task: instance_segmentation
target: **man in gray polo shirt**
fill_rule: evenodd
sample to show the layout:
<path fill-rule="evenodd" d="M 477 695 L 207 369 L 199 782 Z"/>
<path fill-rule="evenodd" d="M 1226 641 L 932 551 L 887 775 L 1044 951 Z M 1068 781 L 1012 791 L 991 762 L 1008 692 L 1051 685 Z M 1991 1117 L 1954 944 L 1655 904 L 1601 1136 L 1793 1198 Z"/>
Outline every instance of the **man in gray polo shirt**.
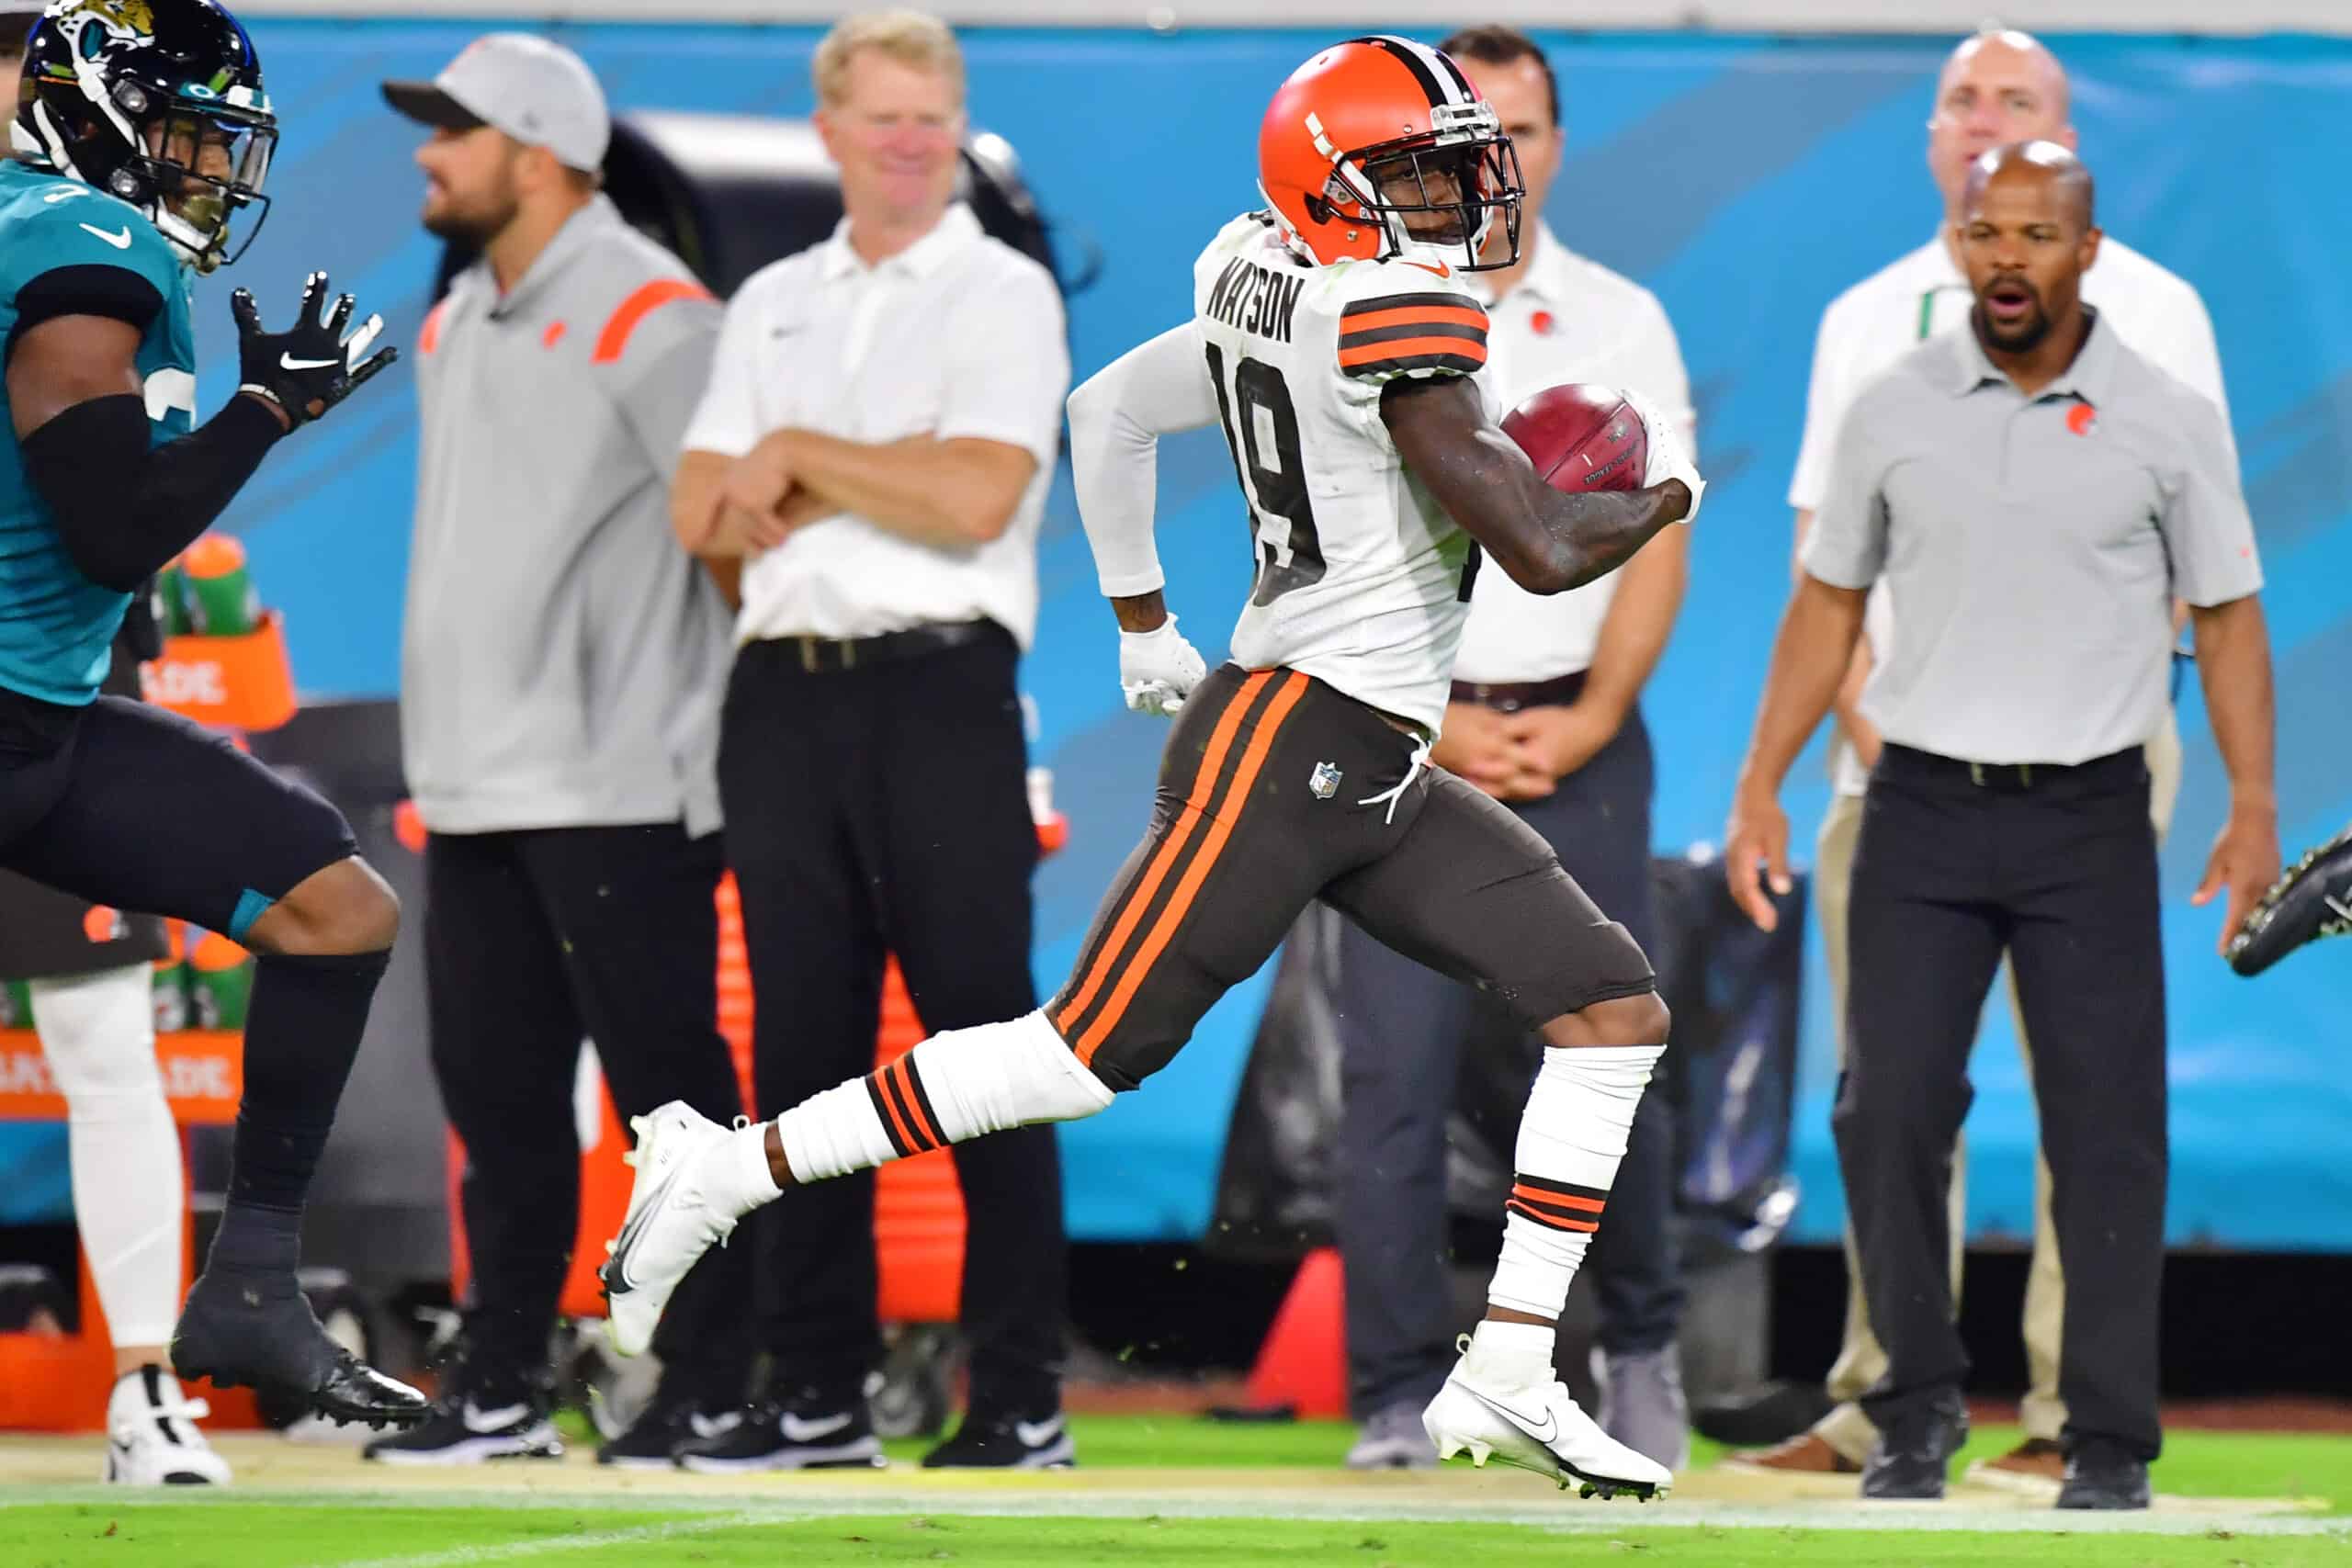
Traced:
<path fill-rule="evenodd" d="M 1946 1269 L 1948 1158 L 1969 1100 L 1965 1066 L 1983 998 L 2006 950 L 2030 1035 L 2059 1245 L 2070 1286 L 2060 1360 L 2067 1465 L 2061 1508 L 2144 1507 L 2157 1449 L 2157 1337 L 2166 1145 L 2163 976 L 2155 856 L 2143 746 L 2165 705 L 2173 595 L 2191 605 L 2203 689 L 2232 795 L 2196 901 L 2228 887 L 2226 933 L 2277 873 L 2270 672 L 2254 536 L 2215 407 L 2128 348 L 2079 298 L 2098 245 L 2089 175 L 2070 152 L 2040 141 L 1988 152 L 1972 169 L 1955 236 L 1975 302 L 1970 329 L 1925 343 L 1862 388 L 1837 436 L 1828 484 L 1781 629 L 1726 838 L 1733 894 L 1761 927 L 1775 920 L 1757 873 L 1785 886 L 1788 826 L 1775 798 L 1781 779 L 1832 701 L 1860 631 L 1866 591 L 1884 580 L 1902 631 L 1862 698 L 1885 743 L 1870 782 L 1852 889 L 1847 1065 L 1834 1119 L 1865 1297 L 1890 1370 L 1862 1402 L 1881 1435 L 1861 1476 L 1865 1497 L 1937 1497 L 1967 1427 L 1960 1393 L 1966 1368 Z"/>
<path fill-rule="evenodd" d="M 676 257 L 634 231 L 597 187 L 610 129 L 602 90 L 576 55 L 537 37 L 495 33 L 474 41 L 433 83 L 385 83 L 391 107 L 435 130 L 416 158 L 426 175 L 425 228 L 481 253 L 424 321 L 416 355 L 421 434 L 401 702 L 406 779 L 428 829 L 425 940 L 433 1062 L 447 1110 L 468 1150 L 463 1207 L 474 1278 L 464 1359 L 432 1421 L 368 1449 L 377 1461 L 435 1464 L 562 1452 L 548 1415 L 548 1343 L 576 1235 L 579 1149 L 573 1105 L 584 1034 L 624 1120 L 677 1097 L 722 1120 L 741 1112 L 740 1089 L 716 1021 L 717 885 L 723 870 L 714 761 L 729 622 L 712 581 L 670 536 L 665 502 L 685 423 L 707 374 L 721 310 Z M 746 1248 L 717 1249 L 688 1284 L 697 1301 L 661 1344 L 664 1382 L 645 1416 L 599 1453 L 604 1462 L 668 1466 L 673 1445 L 730 1420 L 748 1369 Z"/>

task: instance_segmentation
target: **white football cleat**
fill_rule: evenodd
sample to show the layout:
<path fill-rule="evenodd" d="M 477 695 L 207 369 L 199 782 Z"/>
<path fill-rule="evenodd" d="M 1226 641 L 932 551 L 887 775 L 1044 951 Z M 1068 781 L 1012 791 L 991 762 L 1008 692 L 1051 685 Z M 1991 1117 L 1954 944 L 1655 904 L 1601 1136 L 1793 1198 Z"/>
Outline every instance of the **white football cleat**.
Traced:
<path fill-rule="evenodd" d="M 1562 1382 L 1532 1383 L 1518 1388 L 1487 1387 L 1474 1380 L 1466 1353 L 1423 1414 L 1423 1427 L 1442 1461 L 1465 1454 L 1479 1468 L 1493 1460 L 1552 1478 L 1564 1489 L 1577 1484 L 1581 1496 L 1610 1498 L 1623 1491 L 1645 1502 L 1668 1492 L 1672 1478 L 1668 1470 L 1611 1438 L 1575 1402 Z"/>
<path fill-rule="evenodd" d="M 152 1363 L 118 1378 L 110 1393 L 107 1416 L 107 1446 L 104 1479 L 109 1483 L 128 1485 L 226 1484 L 231 1481 L 230 1466 L 209 1445 L 193 1423 L 210 1413 L 206 1401 L 187 1399 L 174 1374 Z"/>
<path fill-rule="evenodd" d="M 610 1338 L 616 1352 L 633 1357 L 647 1349 L 670 1297 L 693 1264 L 714 1244 L 724 1244 L 739 1218 L 710 1201 L 718 1186 L 711 1162 L 724 1153 L 734 1132 L 702 1116 L 683 1101 L 673 1101 L 630 1122 L 639 1140 L 632 1154 L 625 1156 L 636 1170 L 623 1229 L 606 1247 L 610 1256 L 599 1272 L 607 1297 Z"/>

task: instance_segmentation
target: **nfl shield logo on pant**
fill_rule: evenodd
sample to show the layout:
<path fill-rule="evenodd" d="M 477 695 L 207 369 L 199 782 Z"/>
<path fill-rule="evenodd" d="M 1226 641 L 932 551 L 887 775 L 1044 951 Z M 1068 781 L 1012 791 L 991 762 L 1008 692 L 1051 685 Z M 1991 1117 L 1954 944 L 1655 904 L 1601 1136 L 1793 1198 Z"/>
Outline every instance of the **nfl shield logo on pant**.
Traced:
<path fill-rule="evenodd" d="M 1342 776 L 1341 770 L 1330 762 L 1317 762 L 1310 777 L 1309 785 L 1311 794 L 1318 800 L 1329 800 L 1333 797 Z"/>

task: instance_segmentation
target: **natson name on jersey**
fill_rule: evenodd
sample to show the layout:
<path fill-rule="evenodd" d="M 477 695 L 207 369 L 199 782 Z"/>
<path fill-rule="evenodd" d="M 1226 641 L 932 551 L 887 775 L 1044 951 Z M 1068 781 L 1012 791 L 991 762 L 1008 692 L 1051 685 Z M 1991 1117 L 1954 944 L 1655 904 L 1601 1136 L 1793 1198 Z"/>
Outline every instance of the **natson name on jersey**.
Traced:
<path fill-rule="evenodd" d="M 1281 343 L 1291 343 L 1295 313 L 1306 280 L 1303 272 L 1285 276 L 1238 257 L 1229 262 L 1213 286 L 1203 313 L 1227 325 Z"/>

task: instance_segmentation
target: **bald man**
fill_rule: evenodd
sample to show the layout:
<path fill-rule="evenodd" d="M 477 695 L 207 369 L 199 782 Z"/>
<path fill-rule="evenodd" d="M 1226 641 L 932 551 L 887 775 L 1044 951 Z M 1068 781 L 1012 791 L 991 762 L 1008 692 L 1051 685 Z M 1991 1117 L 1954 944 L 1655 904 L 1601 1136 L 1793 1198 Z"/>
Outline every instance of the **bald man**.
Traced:
<path fill-rule="evenodd" d="M 1840 423 L 1726 830 L 1724 862 L 1735 900 L 1769 931 L 1777 912 L 1759 889 L 1759 866 L 1785 887 L 1788 830 L 1779 784 L 1835 696 L 1861 637 L 1867 594 L 1883 582 L 1906 617 L 1863 692 L 1862 710 L 1881 738 L 1852 873 L 1848 1052 L 1833 1119 L 1864 1298 L 1887 1363 L 1862 1400 L 1878 1435 L 1860 1472 L 1864 1498 L 1938 1498 L 1968 1428 L 1962 1392 L 1968 1370 L 1948 1279 L 1950 1153 L 1971 1099 L 1966 1067 L 1984 996 L 2006 956 L 2030 1037 L 2057 1240 L 2072 1273 L 2058 1361 L 2066 1410 L 2061 1509 L 2144 1509 L 2161 1438 L 2156 1375 L 2167 1148 L 2163 943 L 2145 744 L 2167 706 L 2175 603 L 2190 605 L 2206 705 L 2230 786 L 2230 807 L 2195 901 L 2228 892 L 2223 934 L 2233 930 L 2278 869 L 2270 672 L 2255 539 L 2219 411 L 2128 344 L 2083 296 L 2102 249 L 2088 173 L 2064 146 L 2036 141 L 1987 152 L 1970 167 L 1953 238 L 1973 297 L 1967 329 L 1918 344 L 1865 384 Z"/>
<path fill-rule="evenodd" d="M 1931 240 L 1840 295 L 1826 310 L 1817 337 L 1803 443 L 1790 493 L 1800 549 L 1825 490 L 1833 436 L 1861 383 L 1926 340 L 1964 328 L 1973 299 L 1961 263 L 1958 224 L 1969 167 L 1990 148 L 2038 139 L 2075 150 L 2065 72 L 2051 52 L 2029 34 L 1990 29 L 1962 41 L 1945 62 L 1928 126 L 1927 164 L 1940 199 L 1943 222 Z M 1888 594 L 1869 596 L 1864 641 L 1836 700 L 1831 763 L 1837 794 L 1817 834 L 1813 884 L 1829 970 L 1829 1005 L 1841 1066 L 1845 1055 L 1849 888 L 1862 818 L 1862 794 L 1882 739 L 1858 703 L 1875 661 L 1886 658 L 1898 633 Z M 2109 235 L 2082 278 L 2083 297 L 2127 344 L 2214 404 L 2228 439 L 2226 400 L 2213 332 L 2203 302 L 2190 285 Z M 2064 1283 L 2050 1216 L 2048 1165 L 2037 1156 L 2034 1247 L 2023 1319 L 2030 1388 L 2020 1410 L 2025 1439 L 2007 1455 L 1972 1466 L 1969 1477 L 2042 1497 L 2054 1495 L 2064 1467 L 2059 1439 L 2068 1414 L 2058 1392 Z M 1835 1408 L 1812 1428 L 1778 1447 L 1735 1457 L 1743 1467 L 1806 1472 L 1859 1472 L 1877 1435 L 1858 1400 L 1887 1367 L 1863 1307 L 1849 1235 L 1848 1248 L 1849 1288 L 1842 1348 L 1826 1382 Z M 2147 739 L 2152 818 L 2160 835 L 2168 824 L 2180 774 L 2180 741 L 2168 704 Z M 1951 1280 L 1956 1301 L 1963 1265 L 1965 1148 L 1955 1140 L 1950 1196 Z M 2020 1021 L 2018 1032 L 2030 1057 L 2035 1043 Z"/>

